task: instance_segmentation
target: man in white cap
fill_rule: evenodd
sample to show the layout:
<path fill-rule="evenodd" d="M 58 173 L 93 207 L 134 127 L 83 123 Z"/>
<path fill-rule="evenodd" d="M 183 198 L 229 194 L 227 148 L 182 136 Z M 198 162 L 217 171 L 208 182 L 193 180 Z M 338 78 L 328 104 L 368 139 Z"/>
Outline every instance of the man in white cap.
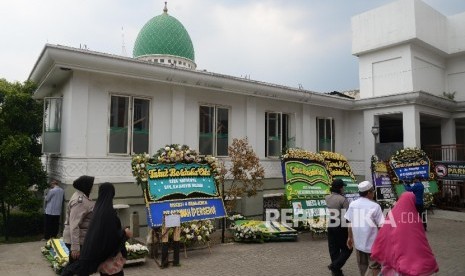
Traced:
<path fill-rule="evenodd" d="M 380 264 L 379 264 L 370 258 L 371 252 L 371 248 L 378 232 L 378 230 L 384 221 L 383 214 L 380 205 L 374 201 L 375 191 L 373 185 L 368 181 L 364 181 L 358 184 L 358 188 L 360 197 L 356 200 L 351 202 L 347 211 L 344 217 L 350 222 L 349 227 L 347 245 L 350 248 L 356 247 L 355 248 L 360 275 L 378 275 L 380 271 Z"/>

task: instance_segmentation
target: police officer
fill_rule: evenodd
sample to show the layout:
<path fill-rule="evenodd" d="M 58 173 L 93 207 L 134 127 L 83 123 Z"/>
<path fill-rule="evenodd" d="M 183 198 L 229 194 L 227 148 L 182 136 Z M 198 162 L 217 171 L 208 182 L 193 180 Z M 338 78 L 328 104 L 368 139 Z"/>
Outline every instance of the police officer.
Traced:
<path fill-rule="evenodd" d="M 77 190 L 72 196 L 67 206 L 66 215 L 66 219 L 64 225 L 63 240 L 70 252 L 69 261 L 71 263 L 79 258 L 81 248 L 87 232 L 90 223 L 95 202 L 90 199 L 89 196 L 93 186 L 94 181 L 94 177 L 85 175 L 78 177 L 73 183 L 73 187 Z"/>

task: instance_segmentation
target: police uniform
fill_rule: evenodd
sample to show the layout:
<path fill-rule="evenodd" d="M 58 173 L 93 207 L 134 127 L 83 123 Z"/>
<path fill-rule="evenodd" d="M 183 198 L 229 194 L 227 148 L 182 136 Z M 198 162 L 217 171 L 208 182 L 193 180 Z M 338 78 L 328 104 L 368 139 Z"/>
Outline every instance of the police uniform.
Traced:
<path fill-rule="evenodd" d="M 92 213 L 95 202 L 91 200 L 82 192 L 78 190 L 74 193 L 69 202 L 67 207 L 65 224 L 64 229 L 63 236 L 63 240 L 65 244 L 71 244 L 71 251 L 80 251 L 80 247 L 83 243 L 90 223 L 92 217 Z"/>

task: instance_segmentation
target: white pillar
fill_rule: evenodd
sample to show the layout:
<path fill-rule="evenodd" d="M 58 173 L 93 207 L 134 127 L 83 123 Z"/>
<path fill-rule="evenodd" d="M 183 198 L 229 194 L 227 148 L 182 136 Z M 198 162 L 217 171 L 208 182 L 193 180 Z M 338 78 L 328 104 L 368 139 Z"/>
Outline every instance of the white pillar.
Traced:
<path fill-rule="evenodd" d="M 369 111 L 365 111 L 363 115 L 364 117 L 363 139 L 362 143 L 364 143 L 364 161 L 365 175 L 365 179 L 371 181 L 372 178 L 371 173 L 371 158 L 375 153 L 375 139 L 371 131 L 372 127 L 376 124 L 378 124 L 378 120 L 374 113 Z"/>
<path fill-rule="evenodd" d="M 313 146 L 311 145 L 316 145 L 315 141 L 316 139 L 315 130 L 316 132 L 315 128 L 312 129 L 310 109 L 310 105 L 306 104 L 303 104 L 302 111 L 302 136 L 300 140 L 301 142 L 301 146 L 303 149 L 310 150 L 314 148 L 316 148 L 316 146 L 311 147 Z M 297 145 L 297 140 L 296 142 L 296 147 Z"/>
<path fill-rule="evenodd" d="M 181 145 L 185 144 L 185 111 L 186 107 L 185 100 L 185 91 L 183 87 L 173 86 L 172 89 L 172 112 L 171 117 L 172 115 L 171 135 L 172 143 Z"/>
<path fill-rule="evenodd" d="M 69 83 L 63 89 L 62 125 L 61 154 L 62 157 L 83 157 L 87 156 L 88 124 L 89 116 L 88 118 L 89 92 L 89 78 L 88 73 L 74 71 Z"/>
<path fill-rule="evenodd" d="M 246 113 L 245 120 L 246 130 L 246 135 L 248 139 L 249 144 L 256 153 L 258 154 L 259 150 L 257 147 L 257 112 L 256 113 L 257 105 L 257 101 L 256 97 L 247 97 L 246 102 Z M 258 144 L 261 145 L 259 142 Z"/>
<path fill-rule="evenodd" d="M 455 119 L 449 118 L 447 119 L 442 119 L 441 122 L 441 144 L 445 145 L 456 144 L 456 134 Z"/>
<path fill-rule="evenodd" d="M 421 148 L 420 129 L 420 116 L 418 111 L 415 106 L 408 106 L 403 112 L 403 140 L 404 148 L 408 147 L 412 148 L 414 147 Z"/>

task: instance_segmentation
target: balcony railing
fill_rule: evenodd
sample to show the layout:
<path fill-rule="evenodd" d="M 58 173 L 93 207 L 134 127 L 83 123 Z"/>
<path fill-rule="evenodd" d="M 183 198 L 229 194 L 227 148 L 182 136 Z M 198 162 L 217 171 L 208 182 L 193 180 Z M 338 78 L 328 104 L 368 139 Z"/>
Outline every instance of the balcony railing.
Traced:
<path fill-rule="evenodd" d="M 423 149 L 433 161 L 465 161 L 465 144 L 451 144 L 449 145 L 428 145 L 423 147 Z"/>

